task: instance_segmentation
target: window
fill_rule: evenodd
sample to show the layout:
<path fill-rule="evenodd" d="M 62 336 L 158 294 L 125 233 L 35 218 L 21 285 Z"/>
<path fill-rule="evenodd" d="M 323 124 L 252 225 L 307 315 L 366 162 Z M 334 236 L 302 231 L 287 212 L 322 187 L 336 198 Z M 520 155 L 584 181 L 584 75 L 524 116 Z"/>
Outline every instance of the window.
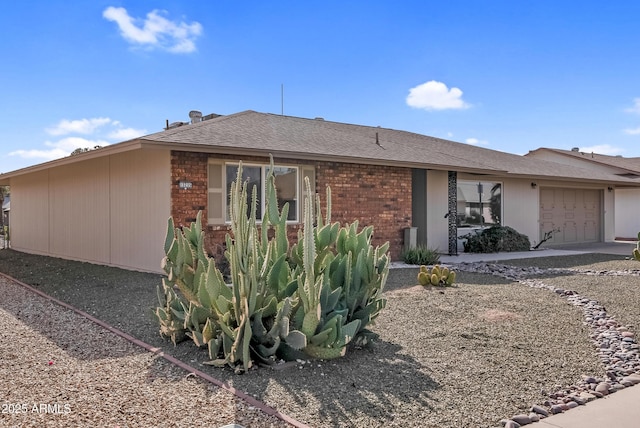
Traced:
<path fill-rule="evenodd" d="M 293 166 L 275 165 L 273 171 L 277 195 L 278 205 L 280 209 L 288 202 L 289 208 L 287 220 L 291 222 L 298 222 L 302 214 L 301 211 L 303 204 L 301 203 L 307 195 L 304 185 L 304 178 L 309 177 L 312 193 L 315 194 L 315 170 L 313 166 Z M 239 163 L 225 163 L 210 159 L 208 171 L 209 176 L 208 199 L 208 224 L 223 224 L 230 222 L 228 209 L 229 197 L 232 182 L 236 179 Z M 242 164 L 242 175 L 243 181 L 248 181 L 247 193 L 249 213 L 250 209 L 252 190 L 255 186 L 257 192 L 257 201 L 256 212 L 258 220 L 262 218 L 265 208 L 266 178 L 269 172 L 270 165 Z"/>
<path fill-rule="evenodd" d="M 457 191 L 457 219 L 458 227 L 471 227 L 500 225 L 502 217 L 502 209 L 501 192 L 502 184 L 497 182 L 469 181 L 459 180 Z"/>
<path fill-rule="evenodd" d="M 263 184 L 265 181 L 262 176 L 263 172 L 263 168 L 259 166 L 243 165 L 242 172 L 242 181 L 247 183 L 247 204 L 248 210 L 247 215 L 249 215 L 251 211 L 252 193 L 255 186 L 257 190 L 257 196 L 256 219 L 262 219 L 262 202 L 264 199 L 263 195 L 264 191 Z M 238 169 L 238 165 L 232 165 L 228 164 L 226 167 L 226 195 L 230 194 L 232 182 L 237 178 Z M 226 214 L 226 221 L 230 221 L 229 213 L 227 209 Z"/>
<path fill-rule="evenodd" d="M 297 221 L 298 203 L 298 168 L 292 167 L 274 166 L 273 174 L 274 174 L 278 205 L 279 209 L 283 207 L 285 203 L 289 203 L 289 210 L 287 218 L 288 221 Z M 267 175 L 269 169 L 267 166 Z"/>

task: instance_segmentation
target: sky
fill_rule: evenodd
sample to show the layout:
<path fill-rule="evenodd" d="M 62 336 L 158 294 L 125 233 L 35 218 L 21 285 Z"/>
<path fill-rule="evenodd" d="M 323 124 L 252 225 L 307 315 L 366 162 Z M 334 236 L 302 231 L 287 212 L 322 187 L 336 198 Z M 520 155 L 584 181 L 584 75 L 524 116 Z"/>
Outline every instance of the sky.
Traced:
<path fill-rule="evenodd" d="M 374 1 L 102 1 L 35 0 L 5 3 L 0 19 L 0 174 L 69 155 L 75 149 L 109 145 L 162 130 L 167 121 L 188 121 L 189 110 L 227 115 L 247 110 L 404 130 L 516 154 L 544 147 L 635 157 L 640 157 L 640 2 L 623 0 L 614 2 L 590 1 Z"/>

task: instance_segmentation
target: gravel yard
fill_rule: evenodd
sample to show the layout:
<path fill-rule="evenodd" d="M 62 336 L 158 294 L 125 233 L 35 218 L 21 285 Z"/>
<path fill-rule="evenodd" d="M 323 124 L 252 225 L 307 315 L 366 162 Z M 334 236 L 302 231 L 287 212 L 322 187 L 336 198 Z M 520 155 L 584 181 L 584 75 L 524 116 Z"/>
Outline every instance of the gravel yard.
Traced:
<path fill-rule="evenodd" d="M 0 270 L 88 313 L 265 402 L 272 407 L 311 427 L 497 427 L 501 419 L 527 412 L 533 404 L 543 404 L 551 392 L 576 383 L 583 376 L 604 377 L 604 369 L 591 342 L 581 309 L 567 303 L 567 299 L 547 290 L 528 287 L 495 275 L 459 272 L 456 287 L 441 289 L 415 287 L 417 269 L 392 269 L 386 289 L 388 305 L 372 328 L 380 337 L 373 347 L 350 349 L 345 358 L 332 361 L 306 361 L 271 369 L 262 367 L 239 377 L 228 370 L 201 365 L 209 356 L 188 341 L 175 346 L 160 337 L 152 312 L 160 276 L 1 250 Z M 81 317 L 5 280 L 0 283 L 0 328 L 3 332 L 0 360 L 10 362 L 0 367 L 0 403 L 68 403 L 68 414 L 0 414 L 0 426 L 192 426 L 198 424 L 216 427 L 232 422 L 254 427 L 288 425 L 234 397 L 228 392 L 200 380 L 156 356 L 133 345 Z M 640 325 L 640 308 L 631 297 L 640 283 L 640 277 L 547 273 L 535 277 L 546 284 L 573 290 L 603 303 L 609 312 L 625 324 Z M 510 265 L 618 271 L 639 268 L 640 264 L 620 257 L 595 254 L 508 261 Z"/>

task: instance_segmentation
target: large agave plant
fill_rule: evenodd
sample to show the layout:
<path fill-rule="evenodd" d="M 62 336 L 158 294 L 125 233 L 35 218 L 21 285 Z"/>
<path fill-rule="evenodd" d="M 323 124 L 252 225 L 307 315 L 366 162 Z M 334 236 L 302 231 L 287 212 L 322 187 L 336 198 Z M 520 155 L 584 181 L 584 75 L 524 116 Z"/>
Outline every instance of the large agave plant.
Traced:
<path fill-rule="evenodd" d="M 306 198 L 304 210 L 304 225 L 297 243 L 290 248 L 287 235 L 288 204 L 278 208 L 274 175 L 269 172 L 266 184 L 266 209 L 260 225 L 256 219 L 257 191 L 252 188 L 251 207 L 247 203 L 248 187 L 242 180 L 242 165 L 231 187 L 229 210 L 232 232 L 226 236 L 227 249 L 225 255 L 230 267 L 230 284 L 226 284 L 220 271 L 205 253 L 200 212 L 189 228 L 176 229 L 171 218 L 168 222 L 163 268 L 167 275 L 158 289 L 159 306 L 155 312 L 160 324 L 160 333 L 175 342 L 189 336 L 197 346 L 207 346 L 211 360 L 209 364 L 218 366 L 229 365 L 239 372 L 248 371 L 254 363 L 271 364 L 278 358 L 296 358 L 303 355 L 326 359 L 343 356 L 348 343 L 358 336 L 366 337 L 365 327 L 376 318 L 386 302 L 380 295 L 389 272 L 388 244 L 374 249 L 371 243 L 373 229 L 368 227 L 358 231 L 358 222 L 343 227 L 331 221 L 331 195 L 328 187 L 326 217 L 322 217 L 319 198 Z M 306 179 L 307 194 L 313 194 Z"/>

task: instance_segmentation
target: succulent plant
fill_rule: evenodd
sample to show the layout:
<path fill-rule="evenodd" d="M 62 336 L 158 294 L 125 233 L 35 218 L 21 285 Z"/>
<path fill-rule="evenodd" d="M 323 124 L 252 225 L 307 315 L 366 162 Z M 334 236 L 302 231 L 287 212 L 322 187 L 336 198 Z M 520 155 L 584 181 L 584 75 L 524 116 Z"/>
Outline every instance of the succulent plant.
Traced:
<path fill-rule="evenodd" d="M 640 261 L 640 231 L 637 236 L 638 241 L 636 244 L 636 248 L 633 249 L 632 254 L 633 259 Z"/>
<path fill-rule="evenodd" d="M 389 271 L 388 244 L 374 248 L 371 244 L 372 226 L 358 231 L 358 221 L 342 228 L 338 222 L 331 223 L 331 192 L 327 187 L 327 210 L 323 219 L 319 197 L 306 198 L 304 209 L 304 226 L 299 235 L 298 242 L 290 247 L 287 237 L 288 204 L 278 208 L 272 159 L 266 185 L 266 208 L 260 226 L 256 219 L 257 191 L 253 188 L 249 210 L 247 182 L 242 183 L 242 164 L 231 187 L 229 208 L 231 233 L 227 235 L 225 256 L 230 268 L 230 284 L 226 284 L 222 274 L 204 250 L 201 212 L 188 228 L 175 228 L 173 220 L 169 219 L 164 249 L 166 254 L 162 266 L 167 275 L 158 289 L 159 306 L 155 312 L 160 324 L 160 334 L 169 337 L 175 343 L 187 336 L 198 346 L 207 346 L 211 360 L 207 364 L 219 366 L 229 365 L 238 372 L 247 371 L 256 363 L 271 364 L 277 358 L 297 358 L 302 355 L 325 359 L 340 357 L 345 354 L 347 345 L 358 336 L 364 344 L 372 335 L 364 328 L 375 319 L 387 302 L 380 296 Z M 309 182 L 306 178 L 307 194 L 312 195 Z"/>
<path fill-rule="evenodd" d="M 438 286 L 451 286 L 455 282 L 456 276 L 456 272 L 446 267 L 441 267 L 440 265 L 436 265 L 429 269 L 426 265 L 422 265 L 417 277 L 419 284 L 425 286 L 429 285 Z"/>

